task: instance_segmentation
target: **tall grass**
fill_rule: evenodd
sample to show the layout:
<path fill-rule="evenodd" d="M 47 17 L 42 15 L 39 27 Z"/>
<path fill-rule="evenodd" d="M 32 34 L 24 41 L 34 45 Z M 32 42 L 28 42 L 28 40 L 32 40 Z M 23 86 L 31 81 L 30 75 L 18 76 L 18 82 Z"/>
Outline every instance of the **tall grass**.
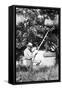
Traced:
<path fill-rule="evenodd" d="M 59 68 L 58 65 L 58 64 L 53 67 L 47 68 L 48 67 L 40 68 L 36 70 L 32 69 L 34 70 L 30 71 L 30 68 L 26 68 L 26 67 L 19 68 L 19 69 L 16 73 L 16 81 L 18 82 L 22 82 L 35 81 L 39 81 L 52 80 L 58 80 L 58 76 L 59 78 L 58 73 L 59 73 L 58 68 Z M 24 68 L 25 68 L 25 69 L 24 70 Z"/>

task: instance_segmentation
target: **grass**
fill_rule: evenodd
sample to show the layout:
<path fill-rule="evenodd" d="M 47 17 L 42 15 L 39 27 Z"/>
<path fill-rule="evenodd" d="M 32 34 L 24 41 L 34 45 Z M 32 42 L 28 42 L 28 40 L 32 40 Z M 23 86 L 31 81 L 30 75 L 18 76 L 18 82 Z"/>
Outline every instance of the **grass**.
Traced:
<path fill-rule="evenodd" d="M 59 72 L 58 67 L 59 69 L 58 65 L 59 64 L 55 65 L 54 67 L 48 68 L 47 67 L 41 68 L 37 70 L 34 70 L 30 71 L 30 69 L 25 67 L 21 67 L 17 70 L 16 75 L 16 82 L 22 82 L 35 81 L 39 81 L 52 80 L 58 80 L 59 75 L 57 74 L 59 73 L 58 70 Z M 24 70 L 24 68 L 25 68 L 25 69 Z"/>

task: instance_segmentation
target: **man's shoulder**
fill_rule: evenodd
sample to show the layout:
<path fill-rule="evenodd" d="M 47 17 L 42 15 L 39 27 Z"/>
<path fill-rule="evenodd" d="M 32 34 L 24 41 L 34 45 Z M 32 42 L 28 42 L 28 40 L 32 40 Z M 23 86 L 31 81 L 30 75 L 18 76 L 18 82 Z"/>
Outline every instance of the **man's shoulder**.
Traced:
<path fill-rule="evenodd" d="M 24 52 L 29 51 L 27 47 L 24 51 Z"/>

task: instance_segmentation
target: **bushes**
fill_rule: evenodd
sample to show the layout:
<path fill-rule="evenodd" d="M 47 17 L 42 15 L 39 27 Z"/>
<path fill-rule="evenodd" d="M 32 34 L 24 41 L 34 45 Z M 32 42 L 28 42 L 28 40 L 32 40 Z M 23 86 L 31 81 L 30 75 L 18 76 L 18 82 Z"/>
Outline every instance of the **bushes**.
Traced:
<path fill-rule="evenodd" d="M 50 28 L 50 25 L 44 25 L 45 20 L 47 17 L 51 18 L 52 16 L 54 21 L 54 17 L 56 21 L 55 15 L 56 17 L 56 13 L 58 13 L 58 11 L 46 9 L 45 10 L 43 9 L 34 9 L 22 8 L 20 9 L 16 9 L 16 22 L 17 20 L 16 25 L 16 47 L 20 49 L 25 46 L 26 46 L 27 43 L 31 41 L 33 44 L 37 42 L 41 42 L 43 38 L 48 29 L 51 30 L 49 29 L 53 26 L 52 24 Z M 47 38 L 51 40 L 51 38 L 49 37 Z M 51 35 L 53 35 L 52 32 Z M 39 39 L 38 40 L 38 41 L 35 40 Z M 57 37 L 56 34 L 55 36 Z M 42 38 L 40 38 L 41 36 Z"/>

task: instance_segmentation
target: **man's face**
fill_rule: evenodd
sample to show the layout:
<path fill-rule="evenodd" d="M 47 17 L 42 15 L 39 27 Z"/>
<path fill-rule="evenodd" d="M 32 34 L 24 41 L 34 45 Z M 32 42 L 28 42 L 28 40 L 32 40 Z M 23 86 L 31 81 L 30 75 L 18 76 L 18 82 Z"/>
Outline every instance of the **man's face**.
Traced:
<path fill-rule="evenodd" d="M 33 48 L 30 46 L 28 46 L 28 49 L 31 50 Z"/>

